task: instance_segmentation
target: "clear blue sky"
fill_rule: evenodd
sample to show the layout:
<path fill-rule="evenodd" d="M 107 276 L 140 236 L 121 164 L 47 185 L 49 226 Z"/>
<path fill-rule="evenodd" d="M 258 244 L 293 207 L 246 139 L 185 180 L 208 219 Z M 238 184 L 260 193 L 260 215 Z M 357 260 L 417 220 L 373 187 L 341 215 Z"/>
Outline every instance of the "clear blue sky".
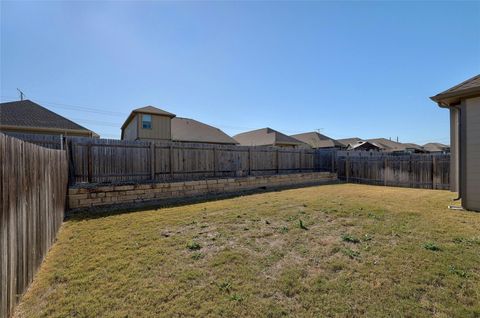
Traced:
<path fill-rule="evenodd" d="M 323 133 L 336 138 L 355 137 L 399 137 L 401 141 L 423 143 L 430 141 L 449 142 L 448 112 L 438 107 L 427 98 L 480 72 L 480 2 L 183 2 L 11 2 L 1 1 L 1 101 L 18 100 L 16 88 L 21 88 L 29 98 L 109 138 L 119 138 L 121 124 L 133 108 L 154 105 L 183 117 L 190 117 L 216 126 L 231 134 L 267 126 L 288 133 L 297 133 L 322 128 Z"/>

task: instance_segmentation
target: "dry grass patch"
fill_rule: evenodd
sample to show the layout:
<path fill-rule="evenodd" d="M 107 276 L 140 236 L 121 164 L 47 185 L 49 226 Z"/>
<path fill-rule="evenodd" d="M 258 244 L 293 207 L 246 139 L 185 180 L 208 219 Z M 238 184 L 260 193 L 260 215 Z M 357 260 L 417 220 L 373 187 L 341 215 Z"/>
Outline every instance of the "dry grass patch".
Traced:
<path fill-rule="evenodd" d="M 256 316 L 271 317 L 294 316 L 353 316 L 480 317 L 480 214 L 447 210 L 454 194 L 444 191 L 391 188 L 347 184 L 322 186 L 268 193 L 184 206 L 101 217 L 78 217 L 65 222 L 58 239 L 17 311 L 16 317 L 89 317 Z"/>

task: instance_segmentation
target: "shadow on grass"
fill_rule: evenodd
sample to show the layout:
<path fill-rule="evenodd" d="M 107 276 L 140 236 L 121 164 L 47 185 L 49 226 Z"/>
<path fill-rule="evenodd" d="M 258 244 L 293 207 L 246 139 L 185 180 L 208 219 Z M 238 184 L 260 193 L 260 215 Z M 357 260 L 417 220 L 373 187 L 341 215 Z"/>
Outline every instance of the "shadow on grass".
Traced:
<path fill-rule="evenodd" d="M 326 181 L 287 186 L 262 186 L 254 189 L 225 193 L 211 194 L 201 195 L 193 197 L 154 200 L 135 203 L 122 203 L 95 207 L 87 209 L 78 209 L 67 211 L 66 210 L 65 221 L 81 221 L 87 219 L 96 219 L 126 213 L 139 212 L 147 210 L 181 206 L 212 201 L 223 200 L 238 197 L 264 193 L 275 192 L 292 189 L 296 189 L 323 185 L 344 184 L 345 182 L 334 180 L 332 181 Z"/>

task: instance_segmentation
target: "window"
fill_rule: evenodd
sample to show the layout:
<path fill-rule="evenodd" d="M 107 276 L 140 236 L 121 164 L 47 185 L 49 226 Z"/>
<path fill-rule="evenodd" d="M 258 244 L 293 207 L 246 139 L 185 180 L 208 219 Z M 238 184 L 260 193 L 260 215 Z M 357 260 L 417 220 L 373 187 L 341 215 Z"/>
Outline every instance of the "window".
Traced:
<path fill-rule="evenodd" d="M 151 129 L 152 127 L 152 119 L 151 115 L 142 115 L 142 128 L 145 129 Z"/>

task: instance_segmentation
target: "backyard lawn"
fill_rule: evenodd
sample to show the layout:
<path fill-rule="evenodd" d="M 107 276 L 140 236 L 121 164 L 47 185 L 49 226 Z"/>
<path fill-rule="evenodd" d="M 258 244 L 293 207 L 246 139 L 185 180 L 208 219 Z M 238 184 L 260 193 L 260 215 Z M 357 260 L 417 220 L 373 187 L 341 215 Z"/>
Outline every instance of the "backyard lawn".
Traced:
<path fill-rule="evenodd" d="M 182 316 L 269 317 L 306 317 L 343 316 L 387 317 L 480 317 L 480 214 L 446 209 L 456 195 L 446 191 L 393 188 L 348 184 L 337 184 L 266 193 L 163 209 L 96 217 L 85 215 L 68 220 L 60 231 L 57 242 L 49 253 L 34 282 L 17 308 L 16 317 L 176 317 Z"/>

